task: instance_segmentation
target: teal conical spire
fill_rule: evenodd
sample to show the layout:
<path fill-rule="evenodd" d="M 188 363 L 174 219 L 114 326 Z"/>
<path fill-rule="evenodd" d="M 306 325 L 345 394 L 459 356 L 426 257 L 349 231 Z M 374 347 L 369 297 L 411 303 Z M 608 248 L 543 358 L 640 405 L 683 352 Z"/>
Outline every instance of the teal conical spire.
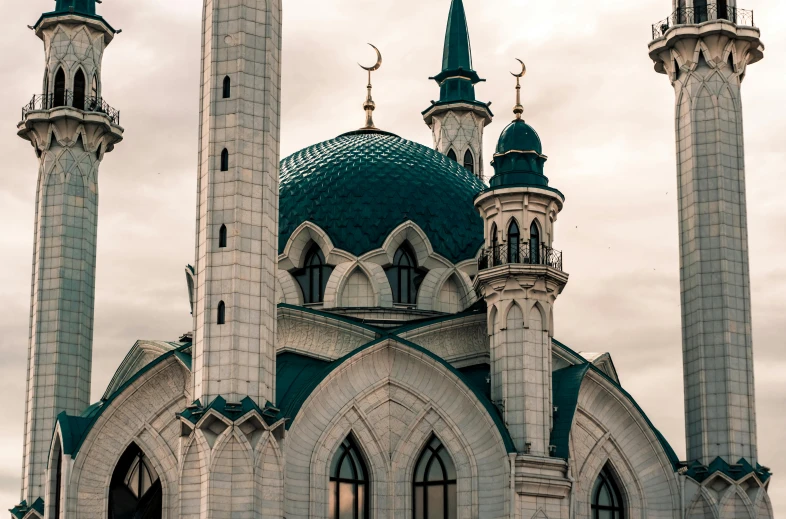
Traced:
<path fill-rule="evenodd" d="M 55 12 L 60 13 L 67 13 L 71 12 L 80 14 L 95 15 L 96 13 L 96 0 L 56 0 L 56 5 Z"/>
<path fill-rule="evenodd" d="M 433 78 L 441 87 L 439 103 L 465 102 L 476 103 L 474 84 L 483 81 L 473 69 L 471 49 L 468 26 L 464 6 L 462 0 L 452 0 L 447 26 L 442 63 L 442 72 Z"/>

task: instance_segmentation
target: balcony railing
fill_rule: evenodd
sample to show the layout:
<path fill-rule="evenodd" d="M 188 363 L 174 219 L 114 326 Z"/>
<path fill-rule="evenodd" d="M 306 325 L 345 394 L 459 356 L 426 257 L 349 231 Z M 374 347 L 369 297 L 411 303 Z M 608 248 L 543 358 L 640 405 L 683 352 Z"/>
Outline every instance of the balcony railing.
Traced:
<path fill-rule="evenodd" d="M 666 32 L 674 26 L 705 23 L 704 22 L 716 20 L 727 20 L 737 25 L 755 27 L 754 22 L 754 14 L 752 10 L 741 9 L 727 5 L 725 1 L 707 4 L 690 7 L 682 7 L 677 9 L 667 18 L 653 25 L 652 30 L 653 39 L 657 39 L 664 36 Z"/>
<path fill-rule="evenodd" d="M 104 101 L 101 97 L 89 96 L 75 96 L 73 91 L 66 90 L 61 93 L 46 94 L 33 96 L 30 102 L 22 107 L 22 119 L 24 120 L 30 112 L 48 110 L 60 107 L 70 107 L 87 112 L 98 113 L 106 115 L 112 123 L 120 125 L 120 111 L 113 108 Z"/>
<path fill-rule="evenodd" d="M 512 247 L 508 245 L 501 245 L 489 248 L 482 251 L 478 261 L 478 270 L 484 270 L 504 265 L 516 264 L 533 265 L 541 265 L 551 267 L 561 271 L 563 270 L 563 257 L 562 252 L 543 245 L 533 249 L 526 243 L 516 247 Z"/>

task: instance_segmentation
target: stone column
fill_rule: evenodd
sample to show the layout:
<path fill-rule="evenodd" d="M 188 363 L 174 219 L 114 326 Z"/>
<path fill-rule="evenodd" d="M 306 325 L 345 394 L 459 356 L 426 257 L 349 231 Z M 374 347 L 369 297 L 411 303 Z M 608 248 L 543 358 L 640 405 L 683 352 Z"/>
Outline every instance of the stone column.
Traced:
<path fill-rule="evenodd" d="M 89 18 L 76 14 L 42 17 L 34 29 L 45 45 L 46 63 L 42 94 L 35 97 L 23 110 L 23 119 L 18 126 L 18 135 L 31 142 L 39 162 L 36 204 L 24 442 L 22 499 L 30 503 L 44 494 L 45 476 L 56 416 L 64 411 L 71 415 L 80 415 L 90 404 L 98 202 L 98 172 L 101 161 L 122 138 L 123 130 L 119 125 L 119 114 L 105 104 L 101 96 L 101 60 L 105 48 L 114 36 L 114 31 L 99 18 Z"/>
<path fill-rule="evenodd" d="M 752 14 L 734 11 L 736 22 L 718 19 L 698 25 L 674 26 L 649 45 L 656 71 L 668 75 L 676 92 L 675 117 L 680 229 L 681 283 L 687 451 L 688 460 L 708 464 L 718 457 L 732 464 L 743 458 L 755 466 L 757 457 L 749 266 L 741 88 L 748 66 L 763 58 L 759 29 L 752 27 Z"/>
<path fill-rule="evenodd" d="M 261 407 L 275 400 L 275 355 L 276 311 L 275 282 L 278 246 L 278 193 L 281 29 L 281 8 L 279 0 L 204 0 L 197 221 L 194 352 L 194 398 L 207 405 L 219 395 L 234 403 L 248 396 Z"/>

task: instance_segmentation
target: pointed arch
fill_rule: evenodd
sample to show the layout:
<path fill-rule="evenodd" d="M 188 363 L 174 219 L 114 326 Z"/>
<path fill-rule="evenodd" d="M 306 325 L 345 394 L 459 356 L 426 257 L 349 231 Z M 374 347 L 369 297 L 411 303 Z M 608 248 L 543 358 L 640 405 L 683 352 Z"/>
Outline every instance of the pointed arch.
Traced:
<path fill-rule="evenodd" d="M 161 517 L 163 501 L 162 485 L 158 475 L 144 453 L 133 441 L 120 458 L 112 475 L 109 491 L 109 502 L 108 519 L 120 519 L 137 516 L 150 517 Z"/>
<path fill-rule="evenodd" d="M 223 99 L 229 99 L 231 96 L 231 80 L 229 76 L 225 76 L 223 80 L 222 95 Z"/>
<path fill-rule="evenodd" d="M 454 162 L 458 162 L 457 155 L 455 151 L 451 148 L 448 152 L 447 154 L 447 158 L 453 160 Z"/>
<path fill-rule="evenodd" d="M 339 299 L 339 306 L 346 308 L 367 308 L 377 306 L 377 296 L 375 292 L 369 275 L 358 264 L 351 272 L 341 288 Z"/>
<path fill-rule="evenodd" d="M 522 258 L 521 249 L 521 231 L 518 223 L 515 218 L 511 218 L 507 230 L 507 238 L 508 246 L 507 263 L 520 263 Z"/>
<path fill-rule="evenodd" d="M 72 104 L 74 108 L 81 110 L 85 110 L 86 86 L 86 77 L 81 67 L 77 69 L 77 70 L 74 76 L 73 89 L 73 99 Z"/>
<path fill-rule="evenodd" d="M 369 497 L 371 484 L 369 474 L 368 465 L 351 431 L 337 448 L 331 461 L 329 483 L 328 515 L 330 519 L 342 519 L 350 517 L 354 519 L 364 519 L 369 517 L 370 505 Z"/>
<path fill-rule="evenodd" d="M 417 256 L 409 241 L 403 241 L 394 255 L 392 265 L 385 270 L 392 290 L 394 303 L 405 305 L 413 305 L 417 304 L 417 300 L 418 292 L 427 272 L 418 266 Z"/>
<path fill-rule="evenodd" d="M 324 302 L 326 285 L 335 267 L 327 264 L 324 253 L 316 242 L 312 242 L 308 249 L 306 254 L 303 268 L 295 271 L 292 274 L 298 283 L 302 291 L 304 304 L 316 304 Z"/>
<path fill-rule="evenodd" d="M 46 516 L 55 519 L 59 519 L 61 515 L 63 500 L 63 454 L 60 424 L 57 424 L 49 455 L 48 472 L 47 497 L 45 499 L 45 504 L 49 511 Z"/>
<path fill-rule="evenodd" d="M 445 280 L 440 288 L 438 295 L 438 310 L 445 313 L 455 314 L 461 312 L 464 308 L 467 299 L 463 284 L 456 274 L 452 273 Z"/>
<path fill-rule="evenodd" d="M 590 499 L 590 509 L 592 513 L 592 519 L 625 519 L 626 515 L 624 497 L 617 482 L 616 477 L 608 463 L 607 463 L 598 475 L 593 486 Z"/>
<path fill-rule="evenodd" d="M 423 447 L 416 463 L 414 473 L 412 477 L 413 495 L 413 519 L 457 519 L 457 471 L 453 460 L 448 451 L 436 435 L 432 434 L 428 441 Z"/>
<path fill-rule="evenodd" d="M 529 259 L 532 264 L 540 264 L 542 255 L 541 250 L 543 245 L 542 236 L 542 231 L 539 223 L 537 219 L 534 219 L 530 225 L 529 236 Z"/>
<path fill-rule="evenodd" d="M 51 107 L 58 107 L 65 106 L 66 102 L 66 80 L 65 73 L 61 65 L 55 73 L 54 85 L 54 89 Z"/>
<path fill-rule="evenodd" d="M 475 166 L 475 161 L 474 156 L 471 149 L 467 149 L 464 155 L 464 163 L 463 161 L 464 168 L 474 175 L 476 175 Z"/>

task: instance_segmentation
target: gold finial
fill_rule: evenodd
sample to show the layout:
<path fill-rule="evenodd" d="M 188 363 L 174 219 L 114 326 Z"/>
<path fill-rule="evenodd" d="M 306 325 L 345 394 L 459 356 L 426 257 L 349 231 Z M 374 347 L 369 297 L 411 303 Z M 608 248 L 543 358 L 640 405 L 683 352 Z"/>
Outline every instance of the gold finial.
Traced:
<path fill-rule="evenodd" d="M 368 72 L 367 98 L 366 99 L 363 106 L 366 113 L 366 123 L 362 130 L 376 130 L 373 120 L 373 112 L 375 109 L 375 104 L 372 98 L 372 92 L 371 73 L 379 69 L 382 64 L 382 57 L 379 49 L 372 44 L 368 44 L 376 51 L 377 57 L 377 62 L 372 67 L 366 67 L 357 63 L 360 67 Z"/>
<path fill-rule="evenodd" d="M 524 110 L 521 101 L 521 87 L 520 82 L 521 78 L 525 75 L 527 70 L 526 66 L 522 60 L 518 59 L 516 60 L 521 64 L 522 68 L 521 72 L 519 74 L 511 73 L 516 79 L 516 104 L 513 110 L 517 120 L 521 119 Z"/>

